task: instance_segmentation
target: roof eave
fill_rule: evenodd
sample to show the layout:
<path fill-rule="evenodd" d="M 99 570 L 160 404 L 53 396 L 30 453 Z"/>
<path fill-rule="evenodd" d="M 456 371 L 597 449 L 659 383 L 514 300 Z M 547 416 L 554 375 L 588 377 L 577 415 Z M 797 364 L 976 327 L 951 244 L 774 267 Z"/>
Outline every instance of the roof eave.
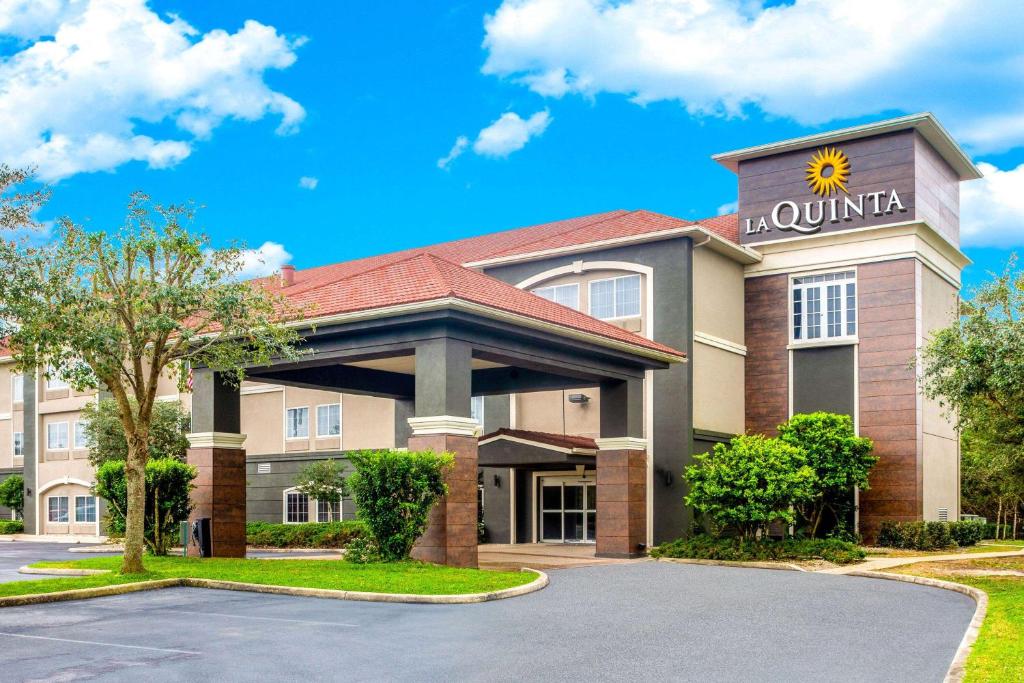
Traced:
<path fill-rule="evenodd" d="M 738 171 L 738 164 L 744 160 L 822 145 L 844 142 L 852 139 L 910 129 L 917 130 L 958 174 L 961 180 L 979 179 L 984 176 L 963 149 L 930 112 L 924 112 L 905 116 L 791 139 L 712 155 L 712 159 L 734 172 Z"/>

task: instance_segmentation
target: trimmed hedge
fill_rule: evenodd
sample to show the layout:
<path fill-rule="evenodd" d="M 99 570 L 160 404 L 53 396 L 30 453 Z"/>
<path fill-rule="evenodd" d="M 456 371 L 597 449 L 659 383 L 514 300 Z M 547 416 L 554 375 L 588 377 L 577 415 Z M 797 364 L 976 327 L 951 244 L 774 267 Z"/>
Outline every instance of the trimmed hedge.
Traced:
<path fill-rule="evenodd" d="M 699 559 L 727 561 L 784 561 L 821 559 L 836 564 L 850 564 L 864 559 L 866 553 L 855 544 L 837 539 L 794 539 L 754 541 L 730 538 L 716 538 L 703 534 L 687 539 L 680 539 L 652 548 L 650 553 L 652 557 Z"/>
<path fill-rule="evenodd" d="M 925 551 L 955 548 L 957 544 L 954 539 L 951 527 L 953 523 L 949 522 L 925 521 L 906 522 L 884 521 L 881 525 L 878 537 L 878 545 L 884 547 Z"/>
<path fill-rule="evenodd" d="M 0 535 L 13 534 L 24 533 L 24 525 L 22 520 L 0 520 Z"/>
<path fill-rule="evenodd" d="M 952 536 L 957 545 L 964 547 L 973 546 L 983 539 L 986 524 L 979 521 L 958 521 L 950 523 Z"/>
<path fill-rule="evenodd" d="M 360 521 L 291 524 L 260 522 L 247 522 L 246 527 L 247 544 L 256 547 L 287 548 L 343 548 L 353 539 L 365 537 L 367 533 L 366 525 Z"/>

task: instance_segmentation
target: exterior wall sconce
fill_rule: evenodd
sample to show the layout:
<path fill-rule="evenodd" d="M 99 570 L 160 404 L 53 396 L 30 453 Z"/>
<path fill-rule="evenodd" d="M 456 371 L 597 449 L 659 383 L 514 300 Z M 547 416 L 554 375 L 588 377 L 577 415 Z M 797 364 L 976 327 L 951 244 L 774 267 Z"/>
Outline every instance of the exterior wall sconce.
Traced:
<path fill-rule="evenodd" d="M 589 403 L 590 397 L 585 394 L 579 393 L 573 393 L 568 395 L 568 402 L 576 404 L 584 404 Z"/>
<path fill-rule="evenodd" d="M 501 486 L 501 480 L 500 475 L 496 474 L 493 477 L 493 483 L 495 488 L 500 488 Z"/>

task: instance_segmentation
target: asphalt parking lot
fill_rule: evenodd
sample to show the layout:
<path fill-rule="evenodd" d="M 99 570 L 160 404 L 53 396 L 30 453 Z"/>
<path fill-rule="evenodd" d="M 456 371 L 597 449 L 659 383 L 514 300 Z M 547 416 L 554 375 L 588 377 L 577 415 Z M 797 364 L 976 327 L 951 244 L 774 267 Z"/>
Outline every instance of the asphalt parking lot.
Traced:
<path fill-rule="evenodd" d="M 336 679 L 357 680 L 588 680 L 815 681 L 941 681 L 972 615 L 974 601 L 957 593 L 889 581 L 800 573 L 648 562 L 553 571 L 549 588 L 524 597 L 476 605 L 447 606 L 367 603 L 182 588 L 90 600 L 0 609 L 0 676 L 5 681 L 50 680 L 256 680 Z"/>
<path fill-rule="evenodd" d="M 104 556 L 93 553 L 88 554 L 68 552 L 68 548 L 76 547 L 66 543 L 48 543 L 9 541 L 0 541 L 0 582 L 23 580 L 37 580 L 45 577 L 35 575 L 19 574 L 18 569 L 25 565 L 41 561 L 79 560 L 91 557 Z"/>

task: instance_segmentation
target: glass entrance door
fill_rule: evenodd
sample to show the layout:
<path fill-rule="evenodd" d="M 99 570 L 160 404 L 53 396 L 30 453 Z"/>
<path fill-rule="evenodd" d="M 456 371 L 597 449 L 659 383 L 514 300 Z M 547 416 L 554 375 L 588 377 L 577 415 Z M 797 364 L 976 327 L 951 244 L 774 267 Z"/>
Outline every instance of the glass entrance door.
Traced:
<path fill-rule="evenodd" d="M 561 478 L 543 477 L 540 483 L 540 540 L 544 542 L 575 543 L 593 543 L 596 538 L 596 485 L 592 479 L 575 477 L 571 478 Z"/>

